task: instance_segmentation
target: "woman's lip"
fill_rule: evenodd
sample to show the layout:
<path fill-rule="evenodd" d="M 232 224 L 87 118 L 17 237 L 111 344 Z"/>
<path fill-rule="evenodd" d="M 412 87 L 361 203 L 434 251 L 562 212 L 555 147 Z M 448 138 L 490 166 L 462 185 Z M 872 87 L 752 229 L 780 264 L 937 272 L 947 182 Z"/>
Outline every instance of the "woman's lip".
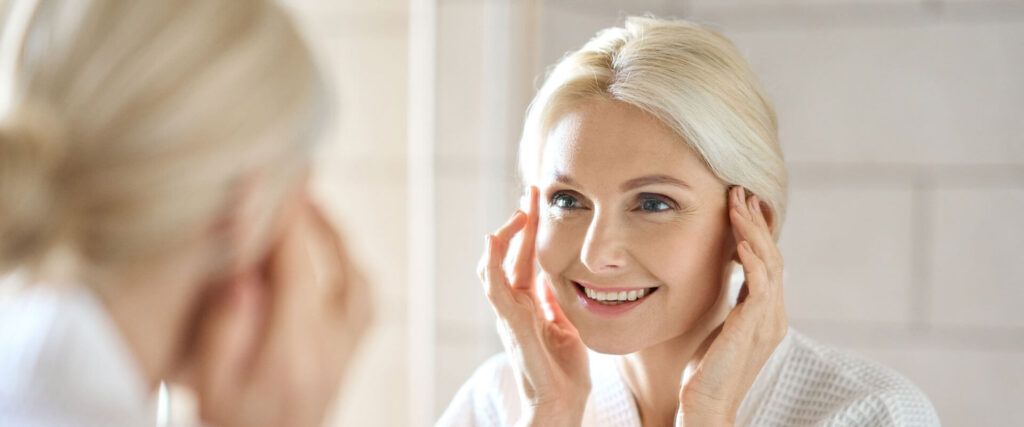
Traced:
<path fill-rule="evenodd" d="M 573 282 L 573 286 L 581 305 L 589 311 L 600 316 L 611 317 L 623 314 L 638 306 L 649 299 L 649 294 L 643 298 L 633 301 L 628 301 L 613 305 L 602 304 L 587 297 L 583 289 L 583 285 L 577 282 Z M 651 293 L 658 288 L 653 288 Z M 634 290 L 638 288 L 630 288 L 630 290 Z"/>

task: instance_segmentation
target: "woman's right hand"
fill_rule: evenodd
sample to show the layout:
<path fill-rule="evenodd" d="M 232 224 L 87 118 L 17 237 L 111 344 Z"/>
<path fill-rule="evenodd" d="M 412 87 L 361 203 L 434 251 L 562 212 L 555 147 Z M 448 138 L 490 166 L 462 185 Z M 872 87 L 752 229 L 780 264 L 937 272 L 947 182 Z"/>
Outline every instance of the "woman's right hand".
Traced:
<path fill-rule="evenodd" d="M 508 222 L 492 234 L 486 236 L 485 251 L 480 261 L 478 273 L 486 294 L 497 315 L 497 329 L 516 376 L 522 404 L 520 425 L 579 426 L 591 387 L 587 351 L 576 329 L 567 319 L 555 300 L 550 287 L 534 274 L 536 237 L 539 219 L 537 188 L 531 187 L 529 191 L 529 212 L 516 211 Z M 503 266 L 512 238 L 520 232 L 524 234 L 512 265 L 512 271 L 507 272 Z"/>
<path fill-rule="evenodd" d="M 203 424 L 221 427 L 314 427 L 322 424 L 349 363 L 368 327 L 372 314 L 369 288 L 364 277 L 352 261 L 338 231 L 314 202 L 302 198 L 283 222 L 285 229 L 263 265 L 231 283 L 222 298 L 213 303 L 197 339 L 200 352 L 195 368 L 195 385 Z"/>

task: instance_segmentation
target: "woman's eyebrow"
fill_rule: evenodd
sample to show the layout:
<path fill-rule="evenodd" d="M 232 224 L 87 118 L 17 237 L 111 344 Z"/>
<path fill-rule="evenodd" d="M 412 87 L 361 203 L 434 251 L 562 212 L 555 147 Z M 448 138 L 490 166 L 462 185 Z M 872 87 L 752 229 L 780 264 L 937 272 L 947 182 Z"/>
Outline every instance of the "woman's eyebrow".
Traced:
<path fill-rule="evenodd" d="M 570 176 L 561 172 L 554 172 L 553 177 L 554 181 L 568 186 L 575 187 L 579 186 L 574 179 Z"/>
<path fill-rule="evenodd" d="M 677 186 L 688 191 L 692 188 L 683 181 L 667 175 L 649 175 L 628 180 L 621 185 L 621 189 L 623 192 L 647 185 L 656 184 L 667 184 Z"/>

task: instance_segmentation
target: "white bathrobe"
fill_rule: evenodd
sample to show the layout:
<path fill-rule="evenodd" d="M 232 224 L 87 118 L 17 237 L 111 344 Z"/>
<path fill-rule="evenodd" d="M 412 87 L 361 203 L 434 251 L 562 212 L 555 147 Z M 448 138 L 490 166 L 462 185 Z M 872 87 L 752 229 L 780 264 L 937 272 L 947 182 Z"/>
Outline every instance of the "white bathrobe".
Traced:
<path fill-rule="evenodd" d="M 100 303 L 87 289 L 59 290 L 36 287 L 5 298 L 0 303 L 0 426 L 36 427 L 82 426 L 87 427 L 154 426 L 157 422 L 154 400 L 150 396 L 138 366 L 109 316 Z M 0 282 L 3 286 L 14 286 L 10 283 Z"/>
<path fill-rule="evenodd" d="M 909 381 L 897 373 L 876 363 L 818 343 L 795 331 L 791 328 L 759 374 L 738 411 L 736 425 L 745 426 L 938 426 L 939 422 L 936 412 L 927 397 Z M 513 426 L 520 417 L 520 401 L 511 367 L 505 355 L 500 354 L 485 362 L 459 390 L 450 405 L 437 423 L 438 427 L 499 426 Z M 592 388 L 583 417 L 583 426 L 617 427 L 640 426 L 639 414 L 633 398 L 619 374 L 614 356 L 590 353 Z"/>

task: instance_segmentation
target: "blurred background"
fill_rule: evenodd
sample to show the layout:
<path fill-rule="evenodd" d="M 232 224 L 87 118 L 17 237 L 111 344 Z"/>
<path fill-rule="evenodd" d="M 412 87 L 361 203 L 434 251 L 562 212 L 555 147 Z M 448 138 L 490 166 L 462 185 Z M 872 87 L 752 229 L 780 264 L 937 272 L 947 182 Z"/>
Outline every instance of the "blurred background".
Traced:
<path fill-rule="evenodd" d="M 334 77 L 339 96 L 336 128 L 323 151 L 318 185 L 377 287 L 378 321 L 352 371 L 334 425 L 430 425 L 479 363 L 502 349 L 494 333 L 494 320 L 474 273 L 484 234 L 499 225 L 519 203 L 514 151 L 524 111 L 547 67 L 605 27 L 621 24 L 624 16 L 644 13 L 695 20 L 724 32 L 745 53 L 777 108 L 782 143 L 791 171 L 791 206 L 780 243 L 787 261 L 786 292 L 791 324 L 816 339 L 871 357 L 906 374 L 931 397 L 945 425 L 1014 425 L 1024 418 L 1024 213 L 1024 2 L 994 0 L 374 0 L 287 0 Z"/>

